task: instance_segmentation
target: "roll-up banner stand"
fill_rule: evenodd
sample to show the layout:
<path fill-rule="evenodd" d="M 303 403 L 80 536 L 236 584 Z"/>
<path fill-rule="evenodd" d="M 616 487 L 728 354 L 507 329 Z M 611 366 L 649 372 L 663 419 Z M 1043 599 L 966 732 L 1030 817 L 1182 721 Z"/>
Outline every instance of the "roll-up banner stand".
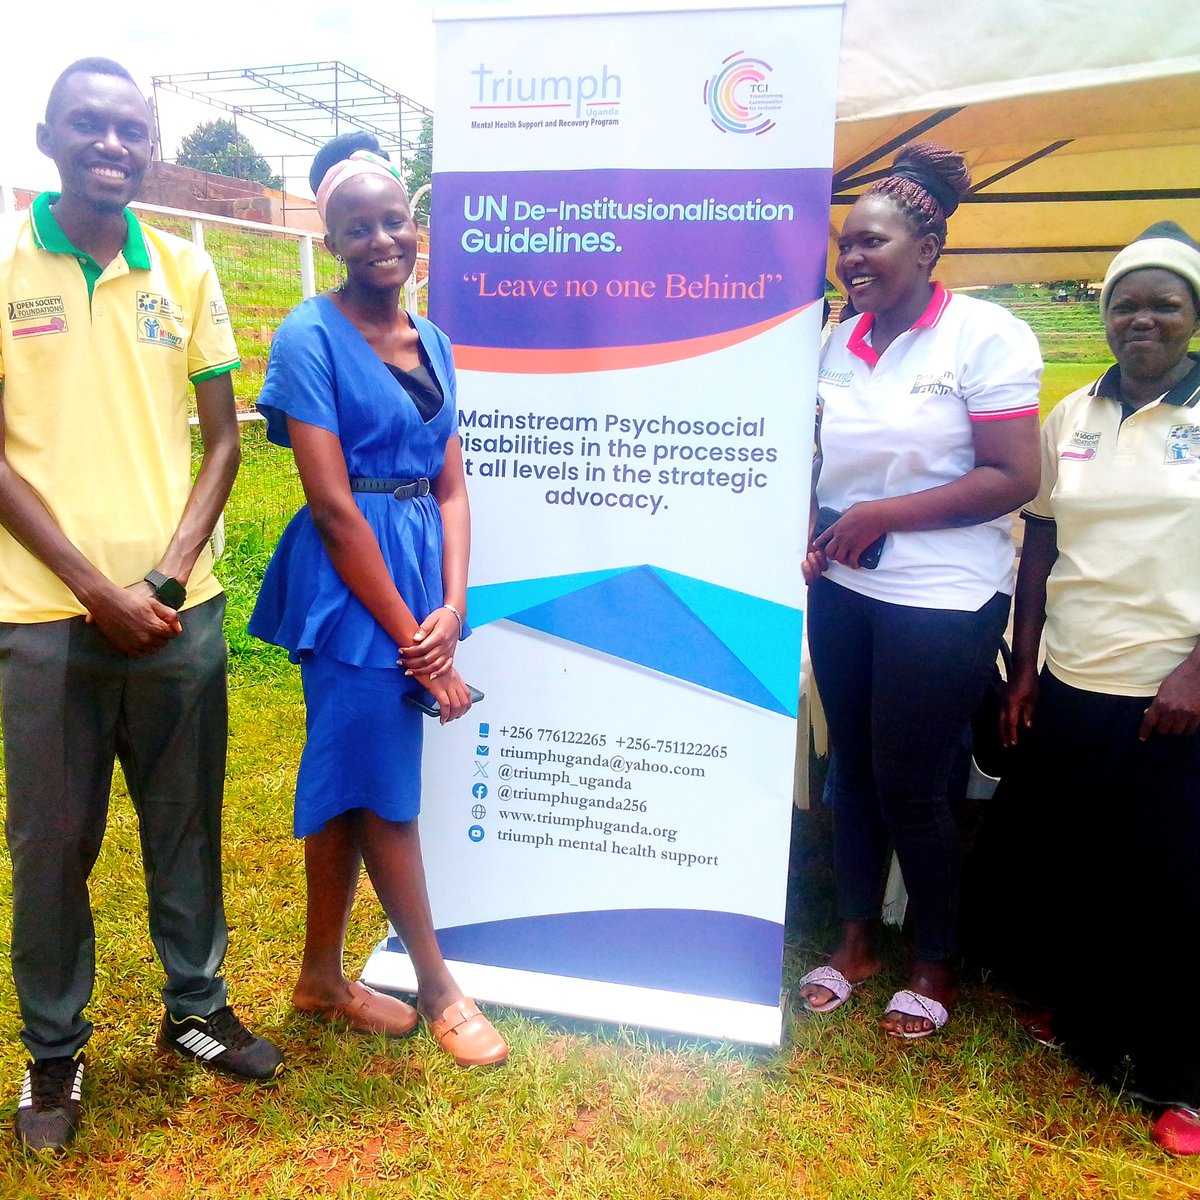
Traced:
<path fill-rule="evenodd" d="M 430 312 L 455 343 L 461 435 L 474 520 L 468 638 L 455 665 L 487 698 L 449 727 L 427 723 L 421 827 L 431 903 L 441 947 L 459 983 L 481 1001 L 771 1046 L 780 1043 L 784 917 L 802 637 L 801 559 L 804 552 L 830 191 L 840 2 L 530 14 L 487 8 L 439 19 Z M 401 943 L 392 936 L 368 960 L 365 981 L 407 991 L 416 981 Z"/>

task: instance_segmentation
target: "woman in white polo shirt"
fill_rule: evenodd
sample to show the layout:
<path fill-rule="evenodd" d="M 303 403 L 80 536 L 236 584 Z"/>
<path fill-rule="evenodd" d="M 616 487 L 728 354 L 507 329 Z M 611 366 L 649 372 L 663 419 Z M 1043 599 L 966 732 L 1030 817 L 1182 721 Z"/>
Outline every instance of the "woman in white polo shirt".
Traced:
<path fill-rule="evenodd" d="M 1022 994 L 1052 1009 L 1036 1023 L 1087 1069 L 1159 1110 L 1154 1138 L 1174 1153 L 1200 1154 L 1200 732 L 1200 357 L 1187 349 L 1200 327 L 1200 247 L 1172 222 L 1153 226 L 1115 257 L 1102 286 L 1101 311 L 1116 366 L 1057 405 L 1044 428 L 1041 490 L 1025 511 L 1026 531 L 1016 593 L 1013 676 L 1002 714 L 1002 736 L 1021 747 L 979 845 L 992 869 L 976 889 L 987 894 L 983 961 Z M 1045 667 L 1037 670 L 1044 628 Z"/>
<path fill-rule="evenodd" d="M 996 305 L 946 291 L 930 277 L 946 239 L 946 220 L 971 184 L 962 156 L 934 145 L 917 143 L 900 152 L 891 171 L 855 202 L 839 235 L 837 273 L 860 317 L 838 328 L 823 350 L 819 382 L 820 456 L 814 504 L 823 511 L 807 557 L 809 646 L 837 763 L 832 785 L 835 885 L 843 935 L 829 962 L 801 980 L 802 1000 L 811 1011 L 829 1012 L 881 966 L 876 944 L 887 850 L 894 844 L 908 889 L 914 946 L 908 985 L 891 997 L 881 1023 L 886 1034 L 906 1038 L 924 1037 L 945 1024 L 953 997 L 961 850 L 946 783 L 972 712 L 983 692 L 1008 618 L 1014 559 L 1008 515 L 1036 493 L 1038 480 L 1038 392 L 1042 363 L 1030 328 Z"/>

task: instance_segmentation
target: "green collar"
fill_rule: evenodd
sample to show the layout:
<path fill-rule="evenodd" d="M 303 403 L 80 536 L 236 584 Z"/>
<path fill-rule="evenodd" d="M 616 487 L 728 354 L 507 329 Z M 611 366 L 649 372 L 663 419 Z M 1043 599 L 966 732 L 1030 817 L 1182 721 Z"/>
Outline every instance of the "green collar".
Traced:
<path fill-rule="evenodd" d="M 62 230 L 51 211 L 61 194 L 56 192 L 43 192 L 34 199 L 31 208 L 31 224 L 34 240 L 38 247 L 52 253 L 67 254 L 78 259 L 86 275 L 90 274 L 88 263 L 94 270 L 97 278 L 102 270 L 90 256 L 76 247 Z M 127 227 L 127 238 L 122 254 L 129 269 L 149 270 L 151 266 L 149 253 L 141 226 L 134 214 L 127 207 L 124 211 Z"/>

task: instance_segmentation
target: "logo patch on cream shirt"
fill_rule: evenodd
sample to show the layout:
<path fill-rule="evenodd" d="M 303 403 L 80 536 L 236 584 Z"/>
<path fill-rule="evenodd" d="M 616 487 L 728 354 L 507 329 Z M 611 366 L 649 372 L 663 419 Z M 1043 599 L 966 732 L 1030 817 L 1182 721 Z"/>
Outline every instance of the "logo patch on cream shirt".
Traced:
<path fill-rule="evenodd" d="M 1171 427 L 1166 442 L 1165 465 L 1174 465 L 1200 462 L 1200 424 L 1179 424 Z"/>
<path fill-rule="evenodd" d="M 1060 453 L 1060 460 L 1085 461 L 1090 461 L 1097 456 L 1102 433 L 1079 430 L 1075 430 L 1072 434 L 1069 442 Z"/>

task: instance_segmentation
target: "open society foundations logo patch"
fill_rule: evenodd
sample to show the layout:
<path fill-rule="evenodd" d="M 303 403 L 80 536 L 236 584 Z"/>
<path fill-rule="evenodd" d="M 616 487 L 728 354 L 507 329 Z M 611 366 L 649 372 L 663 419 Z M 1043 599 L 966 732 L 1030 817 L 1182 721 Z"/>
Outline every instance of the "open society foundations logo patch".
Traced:
<path fill-rule="evenodd" d="M 704 100 L 714 125 L 722 132 L 760 135 L 767 132 L 777 124 L 772 115 L 782 110 L 783 94 L 773 89 L 770 79 L 772 67 L 764 60 L 746 55 L 743 51 L 737 51 L 723 60 L 720 68 L 704 85 Z"/>

